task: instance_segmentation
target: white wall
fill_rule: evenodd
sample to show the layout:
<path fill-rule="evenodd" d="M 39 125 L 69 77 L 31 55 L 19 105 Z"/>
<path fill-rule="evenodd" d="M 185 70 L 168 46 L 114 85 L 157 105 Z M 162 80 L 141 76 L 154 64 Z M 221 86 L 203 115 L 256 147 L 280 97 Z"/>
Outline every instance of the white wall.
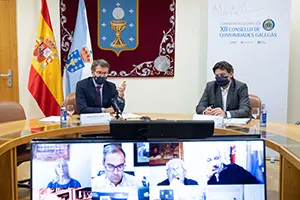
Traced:
<path fill-rule="evenodd" d="M 300 8 L 300 1 L 296 0 L 292 0 L 291 23 L 291 33 L 290 38 L 291 36 L 290 49 L 290 56 L 289 79 L 289 84 L 288 107 L 288 122 L 293 123 L 300 120 L 300 90 L 299 85 L 300 87 L 300 81 L 299 77 L 300 73 L 300 55 L 300 26 L 299 28 L 300 14 L 299 12 Z"/>
<path fill-rule="evenodd" d="M 32 55 L 38 30 L 39 16 L 40 18 L 41 0 L 17 0 L 17 20 L 18 52 L 19 74 L 19 92 L 20 104 L 24 107 L 27 118 L 41 117 L 43 114 L 34 99 L 29 92 L 27 88 L 28 84 L 28 80 L 31 63 Z M 48 0 L 48 6 L 50 14 L 53 29 L 56 41 L 57 48 L 60 49 L 59 39 L 60 33 L 60 23 L 59 4 L 59 0 Z"/>
<path fill-rule="evenodd" d="M 175 78 L 126 79 L 127 83 L 126 100 L 126 110 L 133 112 L 181 113 L 193 113 L 204 88 L 206 80 L 207 34 L 207 0 L 177 0 L 176 11 L 176 47 Z M 18 33 L 19 77 L 20 102 L 25 109 L 28 118 L 39 117 L 43 116 L 40 110 L 32 97 L 28 91 L 27 87 L 29 71 L 31 63 L 31 58 L 38 26 L 40 7 L 40 0 L 17 0 L 17 25 Z M 300 63 L 300 41 L 297 37 L 300 30 L 298 23 L 300 16 L 297 12 L 300 8 L 300 1 L 292 0 L 291 42 L 289 91 L 288 122 L 294 122 L 300 119 L 300 90 L 298 86 L 300 82 L 297 78 L 300 71 L 296 64 Z M 56 40 L 59 41 L 59 0 L 48 0 L 48 4 Z M 120 84 L 123 79 L 115 78 L 113 80 L 116 84 Z M 57 46 L 59 49 L 59 42 Z"/>

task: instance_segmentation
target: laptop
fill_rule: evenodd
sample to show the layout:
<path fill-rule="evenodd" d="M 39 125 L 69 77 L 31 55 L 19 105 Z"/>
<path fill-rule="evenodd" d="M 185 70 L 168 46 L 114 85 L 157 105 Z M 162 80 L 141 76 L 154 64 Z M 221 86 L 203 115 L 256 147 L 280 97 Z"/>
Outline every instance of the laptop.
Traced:
<path fill-rule="evenodd" d="M 31 199 L 35 200 L 42 199 L 63 199 L 128 200 L 134 199 L 139 200 L 163 199 L 167 200 L 186 199 L 219 200 L 266 200 L 266 176 L 265 153 L 265 144 L 263 139 L 240 137 L 236 137 L 229 137 L 198 139 L 171 139 L 167 141 L 123 141 L 111 139 L 88 138 L 68 139 L 36 139 L 31 142 L 31 178 L 32 184 Z M 135 172 L 130 174 L 126 171 Z"/>

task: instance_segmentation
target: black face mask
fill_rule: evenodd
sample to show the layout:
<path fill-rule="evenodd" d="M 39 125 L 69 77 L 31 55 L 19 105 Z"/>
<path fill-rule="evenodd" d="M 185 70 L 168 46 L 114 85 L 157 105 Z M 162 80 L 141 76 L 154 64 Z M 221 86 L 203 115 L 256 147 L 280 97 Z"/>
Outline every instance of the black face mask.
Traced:
<path fill-rule="evenodd" d="M 223 87 L 227 85 L 229 83 L 228 76 L 221 77 L 217 76 L 214 78 L 216 79 L 216 83 L 220 86 Z"/>
<path fill-rule="evenodd" d="M 106 77 L 94 77 L 95 82 L 99 85 L 101 85 L 105 83 L 106 79 Z"/>

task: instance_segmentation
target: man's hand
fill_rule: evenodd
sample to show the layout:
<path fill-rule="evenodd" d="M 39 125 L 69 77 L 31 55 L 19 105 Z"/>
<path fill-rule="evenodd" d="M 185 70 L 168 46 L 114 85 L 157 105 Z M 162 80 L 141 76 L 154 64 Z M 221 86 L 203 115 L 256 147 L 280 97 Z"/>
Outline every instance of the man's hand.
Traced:
<path fill-rule="evenodd" d="M 216 116 L 220 116 L 225 117 L 225 113 L 222 109 L 218 107 L 219 108 L 216 108 L 212 109 L 211 114 L 212 112 L 212 115 Z"/>
<path fill-rule="evenodd" d="M 210 107 L 212 106 L 210 106 L 206 108 L 203 113 L 205 115 L 212 115 L 212 110 L 214 110 Z"/>
<path fill-rule="evenodd" d="M 104 111 L 104 113 L 110 113 L 111 114 L 115 112 L 113 108 L 114 107 L 108 107 L 110 108 L 105 108 Z"/>
<path fill-rule="evenodd" d="M 118 96 L 122 98 L 124 98 L 125 88 L 126 90 L 126 83 L 124 80 L 122 84 L 120 84 L 122 85 L 117 88 L 118 92 Z"/>

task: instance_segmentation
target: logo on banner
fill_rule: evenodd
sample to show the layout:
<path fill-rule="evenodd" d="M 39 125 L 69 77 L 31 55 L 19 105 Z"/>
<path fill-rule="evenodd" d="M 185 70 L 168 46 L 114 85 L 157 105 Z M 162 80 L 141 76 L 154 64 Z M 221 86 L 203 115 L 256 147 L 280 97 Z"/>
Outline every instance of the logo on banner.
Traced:
<path fill-rule="evenodd" d="M 80 50 L 76 49 L 70 54 L 69 55 L 66 61 L 66 65 L 67 71 L 71 72 L 71 73 L 83 68 L 84 66 L 85 68 L 85 64 L 88 63 L 92 62 L 92 54 L 90 50 L 87 47 L 83 46 L 80 52 L 78 51 Z"/>
<path fill-rule="evenodd" d="M 39 62 L 41 67 L 44 68 L 50 63 L 54 60 L 55 57 L 57 57 L 56 49 L 54 40 L 53 40 L 50 38 L 45 38 L 41 36 L 42 37 L 37 38 L 35 48 L 33 54 L 35 59 Z"/>
<path fill-rule="evenodd" d="M 272 19 L 268 19 L 264 21 L 262 27 L 263 25 L 263 27 L 266 31 L 270 31 L 274 29 L 275 25 L 275 23 Z"/>
<path fill-rule="evenodd" d="M 99 15 L 98 24 L 98 45 L 100 49 L 114 51 L 118 56 L 122 51 L 129 50 L 135 50 L 138 45 L 138 0 L 125 0 L 127 1 L 111 0 L 109 1 L 99 0 L 98 7 L 98 17 Z"/>

